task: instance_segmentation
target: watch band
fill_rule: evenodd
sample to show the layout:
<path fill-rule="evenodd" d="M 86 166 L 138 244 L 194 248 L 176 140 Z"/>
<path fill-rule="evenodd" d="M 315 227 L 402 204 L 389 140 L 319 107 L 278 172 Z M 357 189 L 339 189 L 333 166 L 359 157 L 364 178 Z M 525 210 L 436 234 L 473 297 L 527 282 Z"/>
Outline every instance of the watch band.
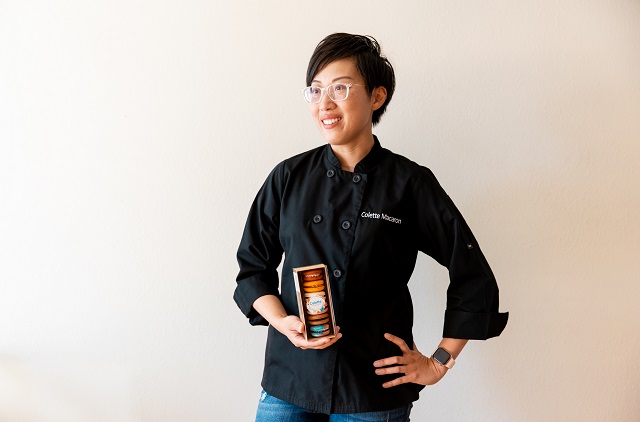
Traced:
<path fill-rule="evenodd" d="M 432 359 L 434 359 L 437 363 L 450 369 L 455 365 L 455 360 L 449 352 L 439 346 L 432 355 Z"/>

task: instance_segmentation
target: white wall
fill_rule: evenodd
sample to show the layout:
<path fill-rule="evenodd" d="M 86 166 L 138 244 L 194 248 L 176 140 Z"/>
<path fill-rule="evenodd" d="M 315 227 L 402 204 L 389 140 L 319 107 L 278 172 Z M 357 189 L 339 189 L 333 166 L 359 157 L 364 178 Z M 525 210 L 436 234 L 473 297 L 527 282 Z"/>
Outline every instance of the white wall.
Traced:
<path fill-rule="evenodd" d="M 438 385 L 425 389 L 411 420 L 478 421 L 635 421 L 640 419 L 639 306 L 640 170 L 640 4 L 635 0 L 443 1 L 314 3 L 305 1 L 4 1 L 0 3 L 0 421 L 250 421 L 258 399 L 266 329 L 249 327 L 232 300 L 236 271 L 235 252 L 250 202 L 269 171 L 279 160 L 322 143 L 300 96 L 307 60 L 318 41 L 331 32 L 342 31 L 375 35 L 397 69 L 398 87 L 387 114 L 376 131 L 384 146 L 431 167 L 465 215 L 500 281 L 501 309 L 512 313 L 502 337 L 468 345 L 454 370 Z M 441 334 L 447 273 L 427 258 L 421 256 L 411 284 L 417 309 L 416 340 L 423 351 L 431 351 Z"/>

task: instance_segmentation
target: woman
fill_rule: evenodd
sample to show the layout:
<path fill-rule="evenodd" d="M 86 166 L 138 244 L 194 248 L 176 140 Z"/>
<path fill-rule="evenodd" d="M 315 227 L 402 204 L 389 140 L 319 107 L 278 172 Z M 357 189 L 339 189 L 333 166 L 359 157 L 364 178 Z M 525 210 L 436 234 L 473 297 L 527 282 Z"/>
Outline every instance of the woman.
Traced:
<path fill-rule="evenodd" d="M 458 210 L 428 169 L 383 148 L 372 132 L 392 98 L 395 85 L 394 71 L 374 38 L 340 33 L 328 36 L 318 44 L 309 63 L 304 93 L 311 115 L 328 144 L 285 160 L 272 170 L 252 205 L 238 252 L 239 271 L 234 299 L 252 325 L 269 325 L 261 396 L 256 421 L 388 421 L 408 421 L 411 406 L 424 386 L 434 384 L 446 374 L 469 339 L 485 339 L 499 335 L 506 325 L 508 313 L 499 313 L 497 283 L 475 239 Z M 448 268 L 450 276 L 442 340 L 432 356 L 423 355 L 412 341 L 413 310 L 408 284 L 420 250 Z M 322 263 L 328 265 L 337 332 L 336 337 L 305 341 L 305 326 L 299 318 L 292 269 Z M 281 284 L 277 271 L 284 252 Z"/>

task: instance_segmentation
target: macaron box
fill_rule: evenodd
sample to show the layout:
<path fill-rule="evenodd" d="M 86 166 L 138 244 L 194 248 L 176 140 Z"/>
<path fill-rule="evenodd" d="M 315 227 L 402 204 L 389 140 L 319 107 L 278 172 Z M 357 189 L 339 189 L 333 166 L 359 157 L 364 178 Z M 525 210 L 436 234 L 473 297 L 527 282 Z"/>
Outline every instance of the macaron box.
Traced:
<path fill-rule="evenodd" d="M 305 326 L 305 338 L 309 341 L 317 340 L 323 338 L 331 338 L 336 335 L 334 314 L 332 304 L 327 268 L 325 264 L 319 264 L 310 266 L 295 268 L 293 270 L 299 308 L 299 315 Z"/>

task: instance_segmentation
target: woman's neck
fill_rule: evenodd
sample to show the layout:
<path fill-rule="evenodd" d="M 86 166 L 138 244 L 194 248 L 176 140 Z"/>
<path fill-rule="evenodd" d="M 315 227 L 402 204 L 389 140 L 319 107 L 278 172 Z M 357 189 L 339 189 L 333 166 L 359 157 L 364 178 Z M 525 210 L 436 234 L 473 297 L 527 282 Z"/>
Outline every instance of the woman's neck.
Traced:
<path fill-rule="evenodd" d="M 371 150 L 375 143 L 372 135 L 360 142 L 345 144 L 347 145 L 331 145 L 332 150 L 339 161 L 342 169 L 350 172 L 354 172 L 355 167 Z"/>

